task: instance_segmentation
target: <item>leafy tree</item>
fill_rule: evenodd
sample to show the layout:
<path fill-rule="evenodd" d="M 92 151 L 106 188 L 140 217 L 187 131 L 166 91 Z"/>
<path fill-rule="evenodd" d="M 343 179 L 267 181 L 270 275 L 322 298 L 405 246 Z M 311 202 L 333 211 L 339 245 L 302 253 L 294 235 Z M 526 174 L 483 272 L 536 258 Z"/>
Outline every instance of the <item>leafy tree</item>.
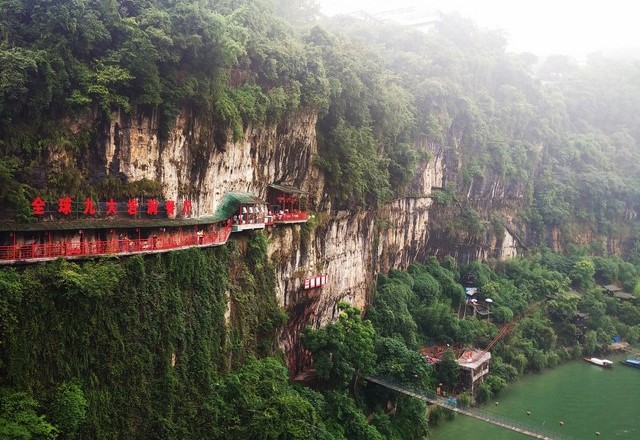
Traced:
<path fill-rule="evenodd" d="M 584 343 L 584 352 L 588 355 L 595 354 L 598 348 L 597 332 L 590 330 L 585 334 Z"/>
<path fill-rule="evenodd" d="M 375 370 L 376 375 L 395 381 L 402 383 L 410 383 L 418 385 L 425 385 L 430 384 L 431 373 L 430 368 L 417 351 L 410 350 L 403 342 L 394 338 L 384 337 L 376 338 L 376 350 L 377 360 Z"/>
<path fill-rule="evenodd" d="M 545 351 L 548 351 L 554 348 L 557 338 L 549 322 L 544 319 L 526 317 L 518 325 L 518 326 L 522 333 L 523 337 L 533 342 L 535 347 Z"/>
<path fill-rule="evenodd" d="M 207 405 L 209 416 L 204 419 L 211 435 L 215 438 L 226 439 L 246 438 L 283 439 L 305 439 L 314 438 L 315 433 L 327 431 L 309 400 L 289 384 L 287 369 L 280 361 L 268 358 L 263 360 L 251 360 L 242 368 L 225 376 L 218 384 Z"/>
<path fill-rule="evenodd" d="M 493 393 L 490 384 L 486 382 L 483 382 L 478 386 L 477 391 L 476 398 L 476 402 L 481 404 L 489 401 L 493 395 Z"/>
<path fill-rule="evenodd" d="M 394 280 L 385 284 L 378 289 L 372 304 L 367 313 L 367 317 L 371 322 L 381 336 L 400 337 L 408 347 L 417 348 L 417 325 L 411 312 L 414 302 L 415 295 L 408 285 L 399 281 Z"/>
<path fill-rule="evenodd" d="M 569 275 L 574 285 L 582 290 L 586 289 L 593 285 L 593 281 L 595 273 L 595 267 L 592 261 L 587 259 L 583 259 L 576 262 L 573 267 Z"/>
<path fill-rule="evenodd" d="M 58 430 L 43 417 L 45 416 L 37 414 L 38 404 L 35 399 L 25 392 L 4 388 L 0 388 L 0 437 L 10 439 L 20 439 L 24 440 L 37 439 L 55 439 L 58 435 Z"/>
<path fill-rule="evenodd" d="M 552 300 L 547 303 L 547 312 L 551 320 L 556 323 L 560 323 L 573 320 L 577 311 L 578 298 L 574 296 L 563 295 L 553 300 Z"/>
<path fill-rule="evenodd" d="M 456 360 L 455 354 L 451 349 L 447 349 L 442 355 L 438 364 L 436 371 L 436 376 L 439 382 L 449 389 L 456 389 L 458 385 L 461 373 L 461 369 Z"/>
<path fill-rule="evenodd" d="M 332 420 L 329 427 L 330 431 L 338 433 L 338 438 L 364 440 L 383 440 L 382 436 L 374 426 L 368 423 L 365 415 L 356 406 L 354 400 L 336 390 L 329 390 L 326 395 L 328 412 Z"/>
<path fill-rule="evenodd" d="M 306 328 L 301 338 L 305 348 L 311 351 L 313 358 L 313 365 L 317 372 L 318 377 L 327 388 L 343 389 L 351 382 L 361 376 L 371 372 L 375 361 L 375 354 L 373 337 L 375 332 L 370 321 L 361 319 L 360 311 L 343 302 L 339 304 L 340 315 L 337 321 L 317 330 Z"/>
<path fill-rule="evenodd" d="M 48 407 L 48 413 L 52 421 L 62 434 L 70 438 L 73 436 L 80 425 L 86 419 L 87 408 L 88 404 L 83 392 L 79 385 L 70 381 L 59 386 L 52 401 Z"/>
<path fill-rule="evenodd" d="M 501 391 L 506 388 L 507 384 L 506 380 L 501 377 L 497 375 L 488 375 L 486 382 L 488 386 L 489 386 L 491 390 L 493 395 L 497 394 Z"/>

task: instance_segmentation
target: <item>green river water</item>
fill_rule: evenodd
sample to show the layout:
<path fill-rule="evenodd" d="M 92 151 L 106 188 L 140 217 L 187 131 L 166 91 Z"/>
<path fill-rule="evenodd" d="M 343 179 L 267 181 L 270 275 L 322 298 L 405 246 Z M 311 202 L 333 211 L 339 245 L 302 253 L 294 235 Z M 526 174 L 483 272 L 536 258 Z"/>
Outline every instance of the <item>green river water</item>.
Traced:
<path fill-rule="evenodd" d="M 579 440 L 589 439 L 608 440 L 640 440 L 640 370 L 623 365 L 617 362 L 627 356 L 616 355 L 607 357 L 615 362 L 613 369 L 606 369 L 580 361 L 574 361 L 536 375 L 530 375 L 511 385 L 483 409 L 534 427 L 541 426 L 546 432 L 558 432 L 558 439 L 568 438 Z M 442 422 L 439 426 L 431 428 L 432 440 L 470 440 L 474 439 L 503 440 L 521 440 L 532 438 L 462 415 L 456 415 L 453 422 Z M 565 424 L 560 426 L 560 420 Z"/>

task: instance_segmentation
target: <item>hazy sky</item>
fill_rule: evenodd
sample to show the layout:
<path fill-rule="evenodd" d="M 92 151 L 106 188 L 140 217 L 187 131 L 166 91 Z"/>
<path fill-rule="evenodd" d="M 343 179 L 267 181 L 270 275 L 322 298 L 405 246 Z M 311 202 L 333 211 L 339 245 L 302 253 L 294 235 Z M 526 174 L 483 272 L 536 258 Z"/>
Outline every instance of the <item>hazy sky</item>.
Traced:
<path fill-rule="evenodd" d="M 482 28 L 503 29 L 507 34 L 509 41 L 508 49 L 517 52 L 532 52 L 538 55 L 557 54 L 567 54 L 582 58 L 585 54 L 605 49 L 640 47 L 640 0 L 610 0 L 606 1 L 584 0 L 451 0 L 418 1 L 400 0 L 318 0 L 323 12 L 328 15 L 362 9 L 372 11 L 385 10 L 408 4 L 418 4 L 429 10 L 440 10 L 447 13 L 457 10 L 464 16 L 473 20 Z"/>

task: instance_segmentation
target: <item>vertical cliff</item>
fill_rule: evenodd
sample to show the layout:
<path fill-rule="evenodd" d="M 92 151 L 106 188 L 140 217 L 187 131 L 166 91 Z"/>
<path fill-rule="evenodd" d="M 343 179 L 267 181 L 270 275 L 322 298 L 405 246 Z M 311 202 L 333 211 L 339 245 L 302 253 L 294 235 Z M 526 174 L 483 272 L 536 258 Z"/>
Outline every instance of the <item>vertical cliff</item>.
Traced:
<path fill-rule="evenodd" d="M 499 239 L 494 234 L 472 239 L 453 235 L 431 220 L 434 190 L 441 190 L 449 179 L 454 179 L 460 166 L 451 149 L 426 143 L 418 146 L 425 157 L 404 196 L 391 201 L 375 210 L 332 211 L 330 190 L 326 186 L 322 171 L 317 166 L 316 113 L 301 112 L 288 118 L 282 124 L 265 127 L 246 127 L 242 138 L 235 143 L 211 116 L 185 108 L 165 138 L 160 137 L 158 114 L 141 112 L 119 113 L 99 129 L 98 146 L 89 160 L 88 178 L 92 180 L 113 176 L 128 181 L 149 180 L 159 182 L 167 199 L 192 199 L 196 216 L 212 214 L 227 191 L 248 191 L 264 198 L 269 184 L 278 183 L 293 185 L 309 192 L 309 206 L 315 215 L 307 224 L 269 229 L 269 256 L 277 268 L 277 294 L 281 305 L 288 311 L 289 321 L 281 334 L 281 342 L 294 372 L 305 366 L 305 355 L 300 351 L 298 340 L 301 330 L 308 325 L 319 326 L 335 318 L 338 301 L 346 301 L 359 308 L 365 308 L 378 272 L 405 268 L 418 259 L 433 255 L 456 255 L 461 259 L 513 256 L 516 247 L 509 232 Z M 468 191 L 480 200 L 488 190 L 496 201 L 506 191 L 497 184 L 491 188 L 479 186 Z M 326 273 L 329 284 L 319 288 L 304 290 L 304 278 Z M 440 210 L 435 216 L 458 216 L 454 210 Z"/>
<path fill-rule="evenodd" d="M 296 114 L 281 125 L 268 127 L 247 127 L 243 138 L 237 142 L 230 141 L 223 129 L 218 128 L 214 119 L 208 115 L 185 108 L 164 140 L 159 139 L 159 122 L 156 114 L 120 113 L 103 129 L 103 155 L 95 160 L 98 165 L 92 173 L 118 176 L 130 181 L 145 179 L 159 182 L 163 188 L 164 196 L 169 199 L 190 198 L 194 203 L 195 215 L 199 216 L 213 213 L 225 193 L 231 191 L 248 191 L 264 198 L 268 183 L 283 182 L 300 185 L 309 180 L 309 184 L 304 186 L 313 189 L 317 187 L 317 172 L 311 168 L 312 157 L 315 153 L 315 126 L 317 115 L 311 112 Z"/>

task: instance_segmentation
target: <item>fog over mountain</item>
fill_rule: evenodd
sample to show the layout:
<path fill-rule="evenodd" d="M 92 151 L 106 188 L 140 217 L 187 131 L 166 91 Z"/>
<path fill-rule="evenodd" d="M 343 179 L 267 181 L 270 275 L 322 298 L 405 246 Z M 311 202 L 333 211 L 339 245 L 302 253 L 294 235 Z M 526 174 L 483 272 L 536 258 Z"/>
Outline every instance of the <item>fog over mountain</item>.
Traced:
<path fill-rule="evenodd" d="M 476 1 L 472 0 L 438 0 L 426 2 L 420 2 L 408 0 L 399 2 L 355 0 L 340 1 L 336 0 L 318 0 L 323 14 L 332 15 L 360 10 L 371 12 L 377 12 L 405 7 L 414 7 L 427 11 L 440 11 L 447 13 L 458 11 L 462 16 L 472 19 L 481 27 L 504 30 L 508 40 L 508 50 L 518 52 L 531 52 L 539 56 L 554 54 L 569 55 L 581 60 L 591 53 L 600 52 L 608 56 L 628 58 L 638 58 L 640 54 L 640 29 L 635 22 L 640 8 L 636 3 L 619 0 L 614 0 L 606 3 L 589 0 L 584 2 L 543 0 L 535 2 L 518 2 L 499 0 Z"/>

